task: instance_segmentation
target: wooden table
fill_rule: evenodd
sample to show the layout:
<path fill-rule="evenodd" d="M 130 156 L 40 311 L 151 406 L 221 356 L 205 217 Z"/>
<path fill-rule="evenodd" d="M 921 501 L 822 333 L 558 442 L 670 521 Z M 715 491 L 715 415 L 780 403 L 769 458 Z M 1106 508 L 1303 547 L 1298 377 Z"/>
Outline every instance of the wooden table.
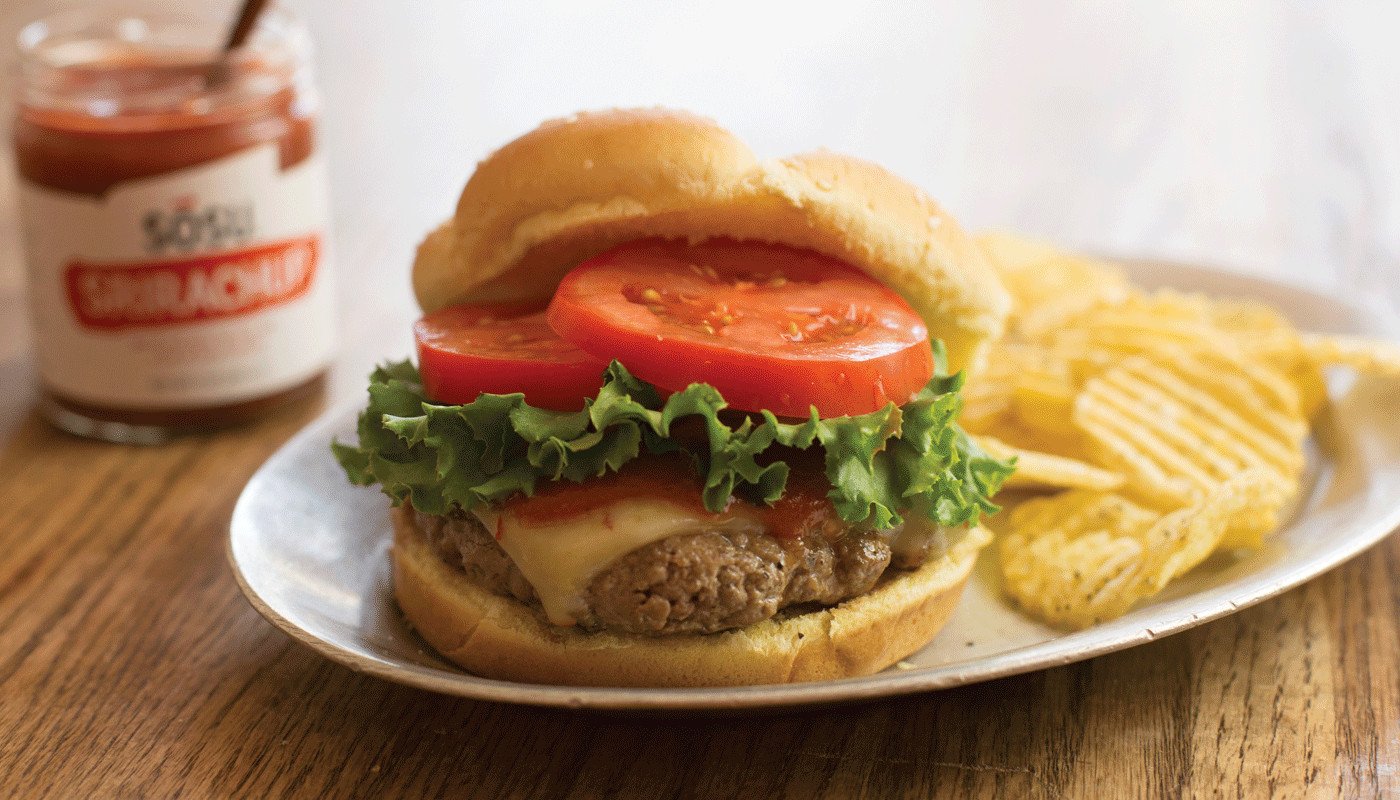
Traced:
<path fill-rule="evenodd" d="M 722 718 L 628 717 L 509 707 L 445 698 L 360 676 L 299 647 L 256 615 L 238 592 L 223 553 L 227 524 L 237 492 L 256 467 L 315 412 L 309 408 L 245 429 L 145 449 L 84 442 L 52 431 L 33 412 L 31 359 L 23 321 L 12 187 L 0 169 L 0 640 L 0 797 L 596 797 L 1080 796 L 1363 797 L 1400 792 L 1400 536 L 1285 596 L 1174 637 L 1092 661 L 971 687 L 857 706 Z M 1290 116 L 1271 149 L 1198 141 L 1206 119 L 1251 131 L 1272 106 L 1237 103 L 1275 85 L 1271 44 L 1235 48 L 1254 17 L 1178 16 L 1161 30 L 1169 49 L 1125 44 L 1112 71 L 1070 58 L 1127 33 L 1142 38 L 1160 27 L 1099 15 L 1055 30 L 1079 43 L 1035 62 L 1076 85 L 1112 90 L 1150 84 L 1163 66 L 1211 91 L 1144 94 L 1119 105 L 1110 94 L 1038 95 L 1004 54 L 1043 38 L 1043 21 L 1022 12 L 980 28 L 970 14 L 947 14 L 948 36 L 972 30 L 963 49 L 930 48 L 869 16 L 812 25 L 823 36 L 858 22 L 865 36 L 928 59 L 928 104 L 910 105 L 903 90 L 872 95 L 850 70 L 881 70 L 883 62 L 839 57 L 823 64 L 837 101 L 814 105 L 787 50 L 738 70 L 760 82 L 756 91 L 735 91 L 733 80 L 681 76 L 664 92 L 664 72 L 584 60 L 608 46 L 553 52 L 574 42 L 574 21 L 543 29 L 531 12 L 480 11 L 454 2 L 361 5 L 352 15 L 330 0 L 303 0 L 322 46 L 336 208 L 345 346 L 329 392 L 335 402 L 358 396 L 370 363 L 405 351 L 410 306 L 404 265 L 418 236 L 449 208 L 473 157 L 544 116 L 587 104 L 675 101 L 722 115 L 771 154 L 822 143 L 857 149 L 912 175 L 978 223 L 995 221 L 1112 249 L 1147 247 L 1182 257 L 1204 252 L 1250 263 L 1320 264 L 1315 245 L 1382 257 L 1383 226 L 1289 241 L 1274 235 L 1307 209 L 1253 204 L 1305 179 L 1358 198 L 1326 219 L 1394 219 L 1382 167 L 1396 163 L 1393 137 L 1380 116 L 1349 118 L 1350 130 L 1377 133 L 1328 150 L 1326 158 L 1359 158 L 1356 170 L 1338 172 L 1287 147 L 1301 120 L 1334 120 L 1336 99 L 1383 111 L 1382 83 L 1357 84 L 1359 95 L 1315 87 L 1321 111 Z M 1370 49 L 1310 49 L 1309 59 L 1394 52 L 1385 36 L 1358 39 Z M 1172 56 L 1187 38 L 1221 30 L 1206 60 Z M 29 0 L 0 14 L 1 30 L 54 0 Z M 592 36 L 623 30 L 621 16 L 592 25 Z M 525 23 L 549 34 L 518 39 L 502 33 Z M 1302 73 L 1345 82 L 1348 71 L 1305 68 Z M 988 97 L 984 113 L 944 114 Z M 1274 169 L 1314 163 L 1317 175 Z M 818 119 L 788 111 L 842 109 Z M 906 130 L 927 130 L 927 139 L 891 138 Z M 1272 3 L 1248 13 L 1273 19 Z M 1271 194 L 1254 181 L 1279 178 Z M 1061 193 L 1084 186 L 1074 203 Z"/>

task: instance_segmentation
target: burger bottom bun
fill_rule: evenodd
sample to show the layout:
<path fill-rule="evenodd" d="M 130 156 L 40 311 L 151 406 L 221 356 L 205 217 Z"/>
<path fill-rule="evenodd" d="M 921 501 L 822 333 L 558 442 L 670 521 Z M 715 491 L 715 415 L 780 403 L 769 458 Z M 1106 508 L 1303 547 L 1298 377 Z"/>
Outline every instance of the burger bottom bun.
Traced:
<path fill-rule="evenodd" d="M 836 679 L 875 673 L 921 648 L 942 628 L 955 608 L 978 552 L 992 538 L 984 528 L 969 531 L 942 557 L 883 581 L 874 590 L 830 608 L 768 620 L 737 630 L 705 635 L 636 636 L 553 626 L 534 608 L 480 587 L 440 558 L 406 513 L 395 513 L 393 568 L 395 596 L 408 621 L 428 643 L 448 659 L 480 676 L 533 683 L 588 686 L 691 687 L 769 684 Z"/>

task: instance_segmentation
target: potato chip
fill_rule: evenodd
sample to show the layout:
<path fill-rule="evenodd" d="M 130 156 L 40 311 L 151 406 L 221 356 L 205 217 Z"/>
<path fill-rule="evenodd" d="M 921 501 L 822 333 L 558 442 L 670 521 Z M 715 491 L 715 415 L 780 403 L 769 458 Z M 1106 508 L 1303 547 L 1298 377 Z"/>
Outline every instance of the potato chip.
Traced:
<path fill-rule="evenodd" d="M 1036 344 L 1018 340 L 1002 340 L 991 348 L 984 368 L 970 376 L 963 390 L 964 405 L 960 422 L 969 433 L 991 434 L 1008 443 L 1024 449 L 1071 457 L 1084 453 L 1084 443 L 1081 434 L 1068 423 L 1073 400 L 1079 390 L 1079 382 L 1070 375 L 1067 367 L 1055 354 Z"/>
<path fill-rule="evenodd" d="M 1204 297 L 1173 292 L 1160 292 L 1150 296 L 1135 296 L 1117 306 L 1090 308 L 1045 336 L 1044 345 L 1063 354 L 1059 357 L 1076 365 L 1076 373 L 1085 379 L 1127 355 L 1171 356 L 1185 352 L 1204 354 L 1232 371 L 1248 370 L 1254 373 L 1275 372 L 1279 364 L 1261 363 L 1247 347 L 1242 335 L 1216 326 L 1213 316 L 1216 309 Z M 1280 344 L 1286 351 L 1293 345 Z"/>
<path fill-rule="evenodd" d="M 1283 376 L 1294 386 L 1298 393 L 1300 414 L 1304 419 L 1313 420 L 1327 400 L 1327 386 L 1321 370 L 1316 364 L 1305 360 L 1298 360 Z"/>
<path fill-rule="evenodd" d="M 1162 292 L 1150 298 L 1137 298 L 1114 309 L 1096 309 L 1052 335 L 1054 347 L 1078 354 L 1073 367 L 1086 382 L 1076 401 L 1077 422 L 1101 447 L 1111 465 L 1152 455 L 1158 469 L 1140 463 L 1140 472 L 1151 475 L 1152 483 L 1207 485 L 1235 470 L 1252 466 L 1261 454 L 1285 476 L 1301 468 L 1301 441 L 1307 430 L 1298 386 L 1277 368 L 1246 357 L 1235 342 L 1210 323 L 1211 306 L 1201 298 Z M 1166 485 L 1165 505 L 1188 502 L 1195 492 Z M 1123 449 L 1130 439 L 1137 442 L 1131 453 Z"/>
<path fill-rule="evenodd" d="M 1301 348 L 1308 360 L 1317 365 L 1342 365 L 1349 366 L 1361 372 L 1395 376 L 1400 376 L 1400 344 L 1348 336 L 1305 334 L 1300 337 Z"/>
<path fill-rule="evenodd" d="M 1023 426 L 1018 420 L 1014 420 L 997 430 L 998 438 L 1010 445 L 1025 450 L 1040 452 L 1065 458 L 1087 461 L 1101 467 L 1104 465 L 1092 462 L 1088 455 L 1090 450 L 1085 437 L 1077 428 L 1067 422 L 1057 431 L 1052 432 L 1045 429 L 1034 429 Z"/>
<path fill-rule="evenodd" d="M 1004 233 L 990 233 L 978 237 L 978 243 L 1000 274 L 1013 299 L 1015 311 L 1011 323 L 1012 330 L 1043 331 L 1086 307 L 1099 303 L 1120 301 L 1128 296 L 1130 288 L 1122 273 L 1106 263 L 1065 253 L 1048 244 Z"/>
<path fill-rule="evenodd" d="M 1303 337 L 1281 313 L 1265 304 L 1249 300 L 1225 299 L 1210 299 L 1208 308 L 1212 325 L 1229 337 L 1239 353 L 1251 364 L 1276 369 L 1282 379 L 1293 387 L 1297 394 L 1300 411 L 1305 418 L 1312 419 L 1326 400 L 1326 386 L 1321 369 L 1322 363 L 1309 355 Z"/>
<path fill-rule="evenodd" d="M 1016 428 L 1031 434 L 1036 442 L 1016 440 L 1017 444 L 1032 450 L 1045 450 L 1039 443 L 1048 439 L 1073 449 L 1083 449 L 1077 432 L 1067 425 L 1068 412 L 1077 388 L 1064 368 L 1041 348 L 1025 343 L 1001 342 L 990 351 L 986 367 L 970 376 L 963 391 L 963 410 L 960 422 L 971 433 L 997 433 L 1002 439 L 1007 428 Z M 1052 407 L 1037 403 L 1055 403 Z"/>
<path fill-rule="evenodd" d="M 1108 464 L 1127 477 L 1126 493 L 1157 508 L 1182 507 L 1211 494 L 1219 485 L 1242 472 L 1253 470 L 1268 487 L 1269 503 L 1253 507 L 1228 523 L 1232 541 L 1255 542 L 1278 525 L 1280 511 L 1296 490 L 1304 463 L 1302 441 L 1308 428 L 1302 418 L 1270 403 L 1267 394 L 1247 376 L 1214 371 L 1209 363 L 1184 356 L 1158 361 L 1137 355 L 1124 361 L 1119 367 L 1091 381 L 1076 402 L 1074 420 L 1093 444 L 1100 463 Z"/>
<path fill-rule="evenodd" d="M 990 349 L 985 387 L 972 375 L 964 426 L 983 437 L 992 452 L 1019 455 L 1020 474 L 1007 483 L 1012 491 L 1070 489 L 1055 496 L 1005 500 L 1016 507 L 991 523 L 1005 532 L 1003 563 L 1009 591 L 1030 611 L 1058 624 L 1076 626 L 1116 616 L 1220 547 L 1256 546 L 1278 526 L 1287 503 L 1298 493 L 1309 421 L 1327 400 L 1322 367 L 1337 364 L 1375 373 L 1400 375 L 1400 345 L 1347 337 L 1300 334 L 1283 314 L 1261 302 L 1166 290 L 1146 293 L 1131 287 L 1114 268 L 1015 236 L 994 233 L 978 239 L 1015 300 L 1007 335 Z"/>
<path fill-rule="evenodd" d="M 1211 299 L 1208 308 L 1210 321 L 1215 328 L 1227 334 L 1246 354 L 1272 361 L 1285 369 L 1298 359 L 1298 332 L 1288 320 L 1275 309 L 1257 301 L 1232 299 Z"/>
<path fill-rule="evenodd" d="M 1018 376 L 1012 391 L 1011 402 L 1012 413 L 1028 426 L 1039 427 L 1049 421 L 1057 422 L 1061 426 L 1072 411 L 1078 388 L 1075 381 L 1063 370 L 1028 369 Z"/>
<path fill-rule="evenodd" d="M 1009 414 L 1012 395 L 1020 372 L 1032 363 L 1035 355 L 1030 347 L 1017 345 L 999 345 L 994 347 L 982 364 L 969 377 L 962 391 L 963 406 L 960 421 L 965 429 L 975 433 L 994 429 Z"/>
<path fill-rule="evenodd" d="M 995 268 L 1002 272 L 1013 272 L 1023 270 L 1044 262 L 1062 258 L 1066 255 L 1062 249 L 1052 244 L 1003 231 L 984 232 L 974 238 Z"/>
<path fill-rule="evenodd" d="M 1118 494 L 1078 490 L 1024 503 L 1013 512 L 1009 525 L 1011 532 L 1003 536 L 998 549 L 1006 592 L 1025 610 L 1054 626 L 1081 628 L 1123 615 L 1136 603 L 1161 591 L 1170 581 L 1201 563 L 1221 544 L 1229 520 L 1251 506 L 1268 501 L 1269 477 L 1252 471 L 1235 476 L 1192 505 L 1166 513 L 1150 510 Z"/>
<path fill-rule="evenodd" d="M 1110 490 L 1120 487 L 1124 481 L 1123 476 L 1075 459 L 1014 447 L 994 438 L 983 436 L 977 440 L 984 450 L 998 458 L 1016 457 L 1016 470 L 1003 486 L 1007 488 L 1076 488 L 1100 490 Z"/>
<path fill-rule="evenodd" d="M 1210 363 L 1183 354 L 1172 358 L 1156 360 L 1140 356 L 1126 359 L 1116 368 L 1090 381 L 1075 402 L 1075 422 L 1097 441 L 1107 441 L 1098 431 L 1133 427 L 1122 434 L 1139 444 L 1138 452 L 1155 454 L 1157 466 L 1179 476 L 1190 477 L 1206 488 L 1240 470 L 1258 466 L 1271 467 L 1284 476 L 1299 473 L 1304 462 L 1300 444 L 1308 428 L 1297 412 L 1296 401 L 1276 400 L 1248 375 L 1217 372 Z M 1189 494 L 1175 499 L 1190 500 Z"/>

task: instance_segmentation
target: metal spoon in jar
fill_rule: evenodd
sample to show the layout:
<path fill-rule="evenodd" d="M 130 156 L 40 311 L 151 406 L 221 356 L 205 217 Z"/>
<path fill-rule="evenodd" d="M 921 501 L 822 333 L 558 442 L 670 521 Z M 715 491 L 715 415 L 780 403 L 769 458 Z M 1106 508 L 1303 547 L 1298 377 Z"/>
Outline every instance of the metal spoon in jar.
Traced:
<path fill-rule="evenodd" d="M 244 0 L 239 13 L 219 55 L 210 66 L 206 76 L 207 85 L 212 86 L 225 82 L 233 75 L 229 55 L 244 44 L 252 32 L 259 16 L 268 5 L 270 0 Z"/>

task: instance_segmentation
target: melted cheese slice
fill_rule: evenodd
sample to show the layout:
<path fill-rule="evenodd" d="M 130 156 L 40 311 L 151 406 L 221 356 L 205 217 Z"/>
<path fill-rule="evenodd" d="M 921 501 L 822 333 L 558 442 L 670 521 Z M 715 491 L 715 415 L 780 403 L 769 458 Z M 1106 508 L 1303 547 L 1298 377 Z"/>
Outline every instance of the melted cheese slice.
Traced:
<path fill-rule="evenodd" d="M 893 533 L 893 537 L 890 543 L 892 553 L 895 557 L 908 559 L 917 554 L 927 553 L 928 558 L 937 558 L 946 553 L 949 547 L 948 534 L 944 528 L 921 514 L 909 512 L 905 516 L 905 524 Z"/>
<path fill-rule="evenodd" d="M 479 509 L 474 512 L 488 530 L 496 533 L 500 544 L 534 588 L 549 621 L 556 625 L 572 626 L 586 609 L 584 593 L 595 575 L 619 558 L 639 548 L 674 535 L 689 533 L 718 526 L 714 517 L 704 517 L 671 503 L 652 499 L 628 499 L 549 524 L 528 526 L 521 523 L 510 510 Z"/>

